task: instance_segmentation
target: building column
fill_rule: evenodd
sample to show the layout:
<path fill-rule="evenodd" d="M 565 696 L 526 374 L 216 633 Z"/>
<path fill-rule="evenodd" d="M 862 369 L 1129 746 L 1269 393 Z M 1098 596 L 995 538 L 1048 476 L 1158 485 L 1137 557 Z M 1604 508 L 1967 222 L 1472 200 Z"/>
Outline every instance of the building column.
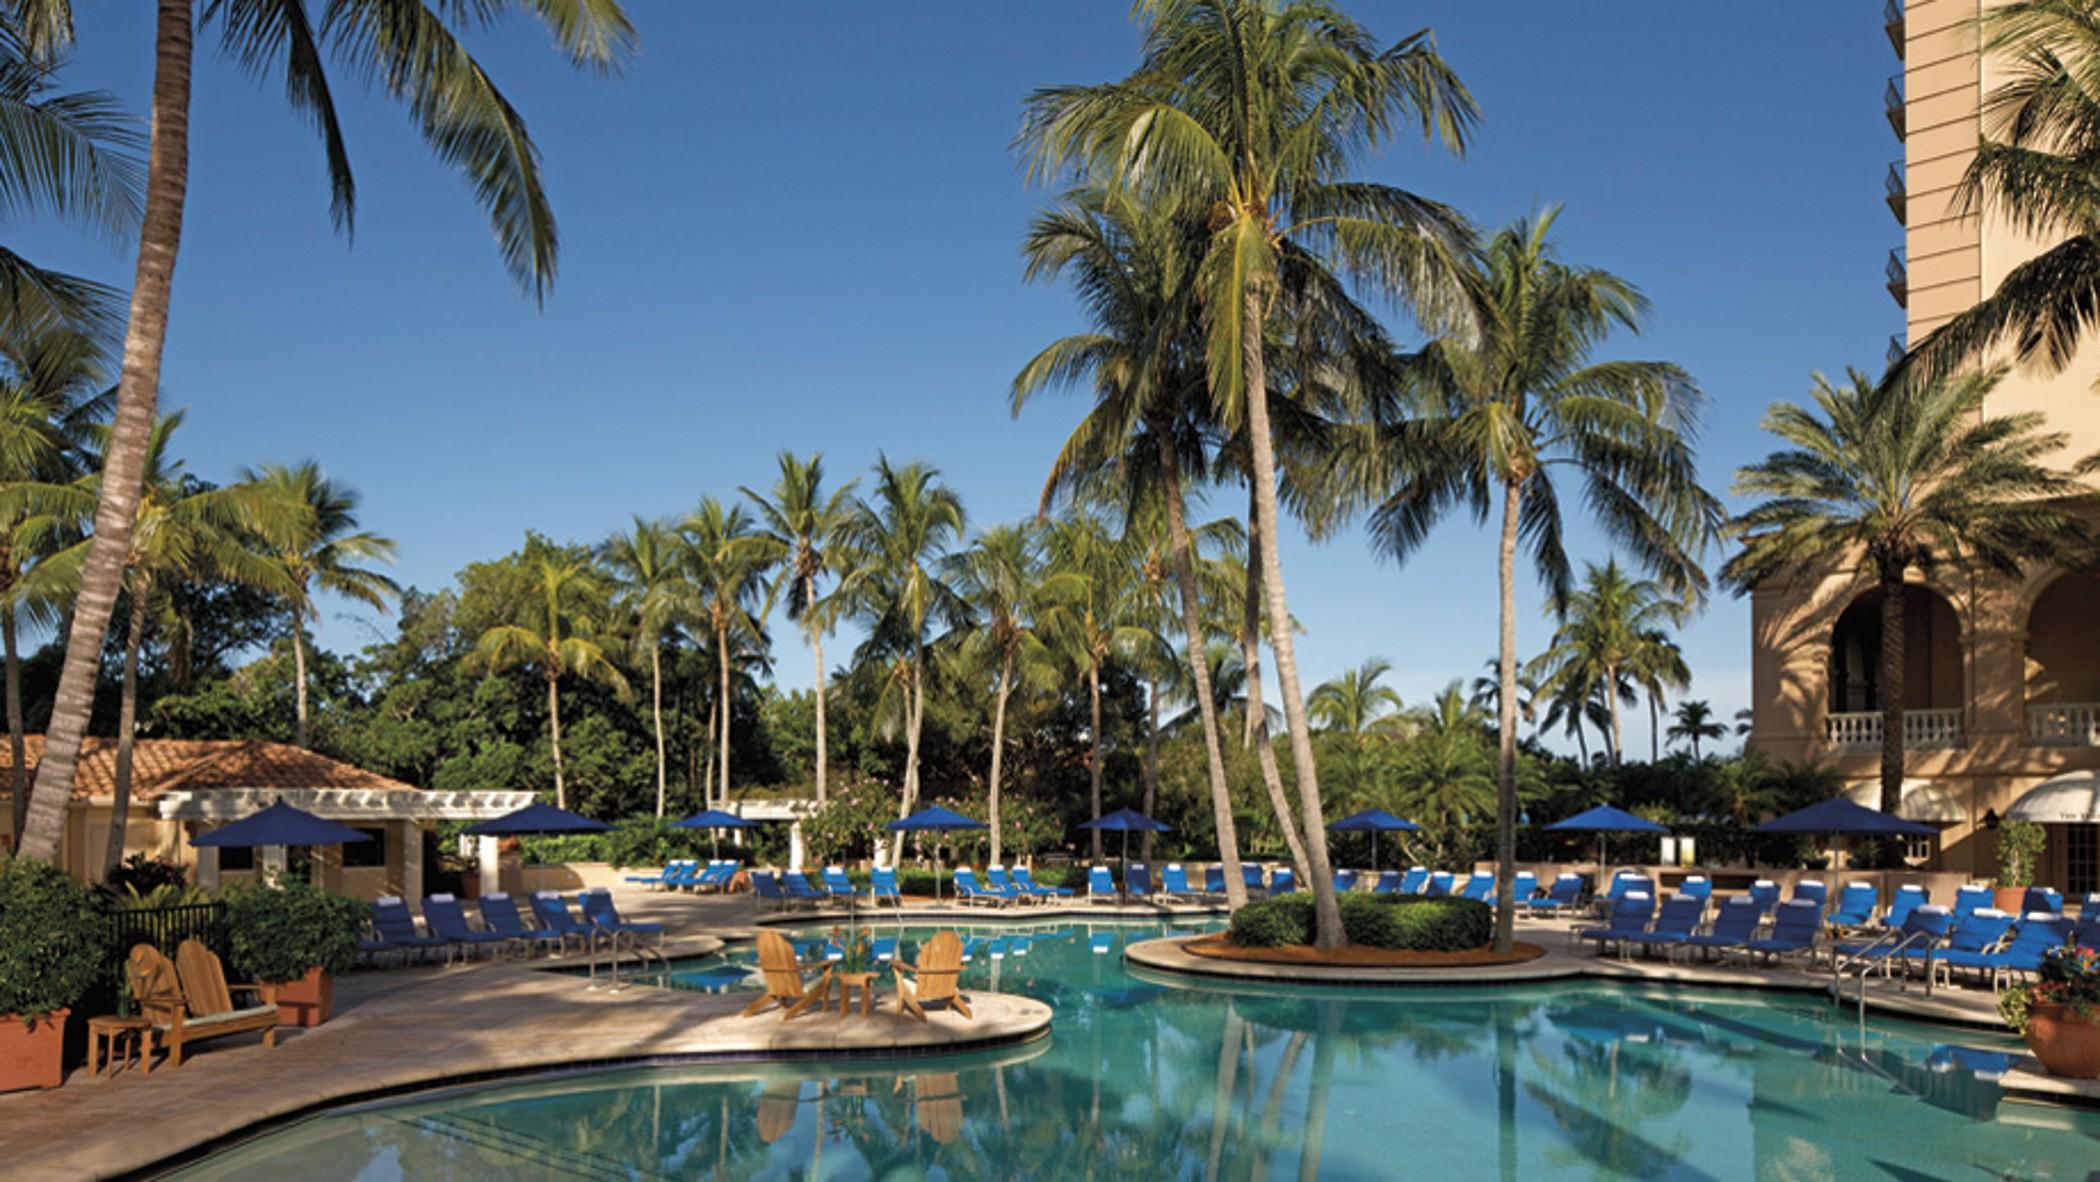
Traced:
<path fill-rule="evenodd" d="M 805 850 L 801 821 L 798 819 L 791 824 L 790 830 L 789 871 L 798 871 L 802 868 Z"/>
<path fill-rule="evenodd" d="M 216 890 L 220 885 L 219 862 L 219 851 L 217 847 L 191 847 L 195 861 L 195 885 L 211 890 Z"/>
<path fill-rule="evenodd" d="M 400 893 L 402 897 L 412 909 L 419 908 L 424 892 L 423 869 L 423 843 L 419 826 L 412 822 L 407 825 L 409 832 L 402 844 Z"/>
<path fill-rule="evenodd" d="M 311 872 L 314 884 L 329 892 L 343 894 L 343 866 L 342 847 L 338 845 L 312 847 L 311 851 L 312 863 Z"/>
<path fill-rule="evenodd" d="M 286 868 L 286 846 L 265 846 L 260 849 L 258 865 L 261 880 L 267 884 L 274 885 L 281 880 Z"/>
<path fill-rule="evenodd" d="M 492 836 L 478 836 L 474 838 L 480 890 L 484 894 L 494 893 L 502 890 L 500 848 L 499 838 Z"/>

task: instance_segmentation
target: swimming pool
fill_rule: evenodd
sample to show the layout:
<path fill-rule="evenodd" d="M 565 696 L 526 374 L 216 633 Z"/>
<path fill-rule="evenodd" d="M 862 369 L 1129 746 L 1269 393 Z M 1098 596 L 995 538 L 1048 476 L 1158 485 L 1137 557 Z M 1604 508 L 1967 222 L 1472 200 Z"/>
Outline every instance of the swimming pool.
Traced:
<path fill-rule="evenodd" d="M 179 1171 L 180 1179 L 586 1178 L 591 1179 L 1389 1179 L 2087 1179 L 2100 1165 L 2100 1115 L 2010 1101 L 1990 1079 L 2015 1048 L 2011 1040 L 1877 1018 L 1866 1024 L 1816 998 L 1574 982 L 1508 988 L 1352 990 L 1149 980 L 1125 971 L 1120 947 L 1161 932 L 1159 924 L 1068 924 L 995 946 L 984 928 L 964 984 L 1036 996 L 1057 1009 L 1051 1039 L 1000 1051 L 918 1059 L 642 1069 L 570 1074 L 342 1110 L 307 1120 Z M 738 988 L 744 956 L 680 964 L 681 988 Z"/>

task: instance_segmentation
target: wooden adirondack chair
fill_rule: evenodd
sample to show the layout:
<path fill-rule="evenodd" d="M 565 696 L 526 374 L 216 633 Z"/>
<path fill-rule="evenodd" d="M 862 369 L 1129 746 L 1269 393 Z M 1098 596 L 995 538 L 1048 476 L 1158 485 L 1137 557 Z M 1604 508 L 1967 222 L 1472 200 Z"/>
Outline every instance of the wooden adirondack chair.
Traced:
<path fill-rule="evenodd" d="M 783 1021 L 813 1008 L 821 1008 L 830 995 L 832 984 L 832 970 L 828 963 L 807 965 L 797 960 L 792 944 L 778 932 L 760 931 L 757 942 L 759 965 L 764 981 L 764 994 L 741 1012 L 743 1016 L 751 1016 L 774 1004 L 781 1006 Z M 812 969 L 821 970 L 813 985 L 807 982 L 806 973 Z"/>
<path fill-rule="evenodd" d="M 942 931 L 929 938 L 920 949 L 918 965 L 896 959 L 893 964 L 900 1011 L 927 1021 L 925 1005 L 945 1002 L 966 1019 L 975 1018 L 966 999 L 959 989 L 959 978 L 962 967 L 962 945 L 960 937 L 954 931 Z"/>
<path fill-rule="evenodd" d="M 187 940 L 180 945 L 173 965 L 150 945 L 140 944 L 132 950 L 127 971 L 132 974 L 133 998 L 167 1050 L 169 1067 L 180 1067 L 186 1043 L 253 1030 L 264 1032 L 264 1045 L 274 1047 L 279 1017 L 276 1001 L 277 985 L 227 983 L 220 959 L 199 941 Z M 238 1008 L 232 1000 L 235 991 L 255 993 L 260 1004 Z"/>

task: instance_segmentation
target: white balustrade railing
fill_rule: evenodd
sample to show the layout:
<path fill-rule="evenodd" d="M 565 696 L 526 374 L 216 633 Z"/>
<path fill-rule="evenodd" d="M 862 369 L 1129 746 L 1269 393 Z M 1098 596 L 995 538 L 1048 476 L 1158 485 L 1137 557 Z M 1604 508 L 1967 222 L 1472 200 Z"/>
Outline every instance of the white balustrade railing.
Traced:
<path fill-rule="evenodd" d="M 1963 741 L 1961 708 L 1906 710 L 1903 720 L 1903 746 L 1910 750 L 1941 749 L 1959 747 Z M 1834 712 L 1826 718 L 1826 740 L 1832 748 L 1843 750 L 1877 750 L 1881 747 L 1883 733 L 1881 712 Z"/>
<path fill-rule="evenodd" d="M 2032 745 L 2061 746 L 2100 746 L 2100 703 L 2027 703 L 2028 742 Z"/>

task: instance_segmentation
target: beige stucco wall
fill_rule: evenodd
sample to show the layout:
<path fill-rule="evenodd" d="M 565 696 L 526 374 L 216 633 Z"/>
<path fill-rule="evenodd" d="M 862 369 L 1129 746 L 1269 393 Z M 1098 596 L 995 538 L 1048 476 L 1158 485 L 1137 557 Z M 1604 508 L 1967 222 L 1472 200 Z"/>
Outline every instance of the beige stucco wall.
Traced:
<path fill-rule="evenodd" d="M 385 866 L 342 866 L 339 851 L 322 846 L 318 851 L 319 883 L 328 889 L 354 898 L 369 899 L 385 894 L 403 894 L 412 870 L 420 871 L 420 856 L 409 853 L 412 842 L 419 851 L 422 838 L 422 823 L 411 820 L 391 820 L 373 823 L 387 831 Z M 82 882 L 100 881 L 112 808 L 107 801 L 76 802 L 69 808 L 59 855 L 59 865 Z M 199 881 L 197 849 L 188 843 L 193 831 L 184 823 L 161 820 L 145 804 L 132 807 L 125 830 L 125 854 L 140 853 L 185 867 L 192 883 Z M 220 869 L 216 874 L 222 886 L 252 879 L 252 872 Z M 419 896 L 422 884 L 418 881 L 412 894 Z"/>

